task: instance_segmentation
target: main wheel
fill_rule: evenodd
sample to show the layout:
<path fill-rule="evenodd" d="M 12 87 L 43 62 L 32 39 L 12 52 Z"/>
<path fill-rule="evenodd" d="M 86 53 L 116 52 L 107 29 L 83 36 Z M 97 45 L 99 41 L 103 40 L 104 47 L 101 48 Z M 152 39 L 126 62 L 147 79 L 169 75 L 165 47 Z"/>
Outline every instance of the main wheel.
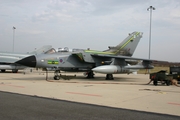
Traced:
<path fill-rule="evenodd" d="M 18 71 L 18 69 L 14 69 L 13 68 L 12 73 L 17 73 Z"/>
<path fill-rule="evenodd" d="M 106 80 L 113 80 L 114 78 L 113 79 L 113 74 L 106 74 Z"/>
<path fill-rule="evenodd" d="M 89 71 L 91 72 L 87 72 L 87 77 L 85 78 L 94 78 L 94 74 L 93 71 Z"/>

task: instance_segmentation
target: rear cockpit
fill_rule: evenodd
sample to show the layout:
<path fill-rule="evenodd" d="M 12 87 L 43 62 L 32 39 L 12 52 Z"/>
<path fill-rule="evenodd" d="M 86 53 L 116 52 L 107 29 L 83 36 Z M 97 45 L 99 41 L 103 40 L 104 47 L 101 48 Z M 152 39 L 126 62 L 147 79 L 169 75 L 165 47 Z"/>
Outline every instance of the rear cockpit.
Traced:
<path fill-rule="evenodd" d="M 53 48 L 51 48 L 51 49 L 44 53 L 45 54 L 49 54 L 56 53 L 56 50 Z"/>
<path fill-rule="evenodd" d="M 63 47 L 65 48 L 58 48 L 58 52 L 69 52 L 69 48 L 67 47 Z"/>

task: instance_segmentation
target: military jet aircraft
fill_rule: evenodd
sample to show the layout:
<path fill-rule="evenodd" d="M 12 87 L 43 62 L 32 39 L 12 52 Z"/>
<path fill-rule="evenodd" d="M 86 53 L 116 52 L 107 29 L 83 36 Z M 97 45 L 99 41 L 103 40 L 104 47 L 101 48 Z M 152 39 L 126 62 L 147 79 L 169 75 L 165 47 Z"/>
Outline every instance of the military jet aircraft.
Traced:
<path fill-rule="evenodd" d="M 50 68 L 54 69 L 56 74 L 55 73 L 54 79 L 56 80 L 60 79 L 60 77 L 58 73 L 61 71 L 82 72 L 87 72 L 87 78 L 94 78 L 94 73 L 92 71 L 101 73 L 106 74 L 106 79 L 110 80 L 113 79 L 113 74 L 125 73 L 129 73 L 135 69 L 150 69 L 154 67 L 151 64 L 151 60 L 147 59 L 134 58 L 130 56 L 132 56 L 135 50 L 138 43 L 142 36 L 142 32 L 134 32 L 130 34 L 129 34 L 127 38 L 126 38 L 118 45 L 114 47 L 108 47 L 110 48 L 104 51 L 97 51 L 88 49 L 86 50 L 78 49 L 71 51 L 73 52 L 65 51 L 52 54 L 45 54 L 35 55 L 29 56 L 23 59 L 16 62 L 16 64 L 20 64 L 25 66 L 43 68 Z M 129 61 L 131 61 L 132 60 L 142 60 L 142 62 L 135 65 L 129 65 Z"/>
<path fill-rule="evenodd" d="M 37 55 L 43 53 L 48 53 L 52 51 L 53 51 L 54 47 L 53 49 L 51 45 L 45 45 L 47 46 L 43 46 L 43 47 L 33 51 L 29 53 L 23 53 L 25 54 L 19 53 L 12 53 L 4 52 L 0 52 L 0 68 L 1 72 L 5 72 L 7 70 L 12 70 L 13 73 L 17 73 L 19 69 L 23 69 L 27 67 L 28 66 L 19 65 L 15 63 L 17 61 L 22 59 L 23 58 L 33 55 Z"/>

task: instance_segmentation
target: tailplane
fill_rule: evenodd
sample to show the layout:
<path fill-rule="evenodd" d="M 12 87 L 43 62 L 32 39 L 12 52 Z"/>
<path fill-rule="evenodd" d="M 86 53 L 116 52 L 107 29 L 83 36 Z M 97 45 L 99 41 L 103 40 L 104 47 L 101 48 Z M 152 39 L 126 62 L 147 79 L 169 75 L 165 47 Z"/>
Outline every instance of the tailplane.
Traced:
<path fill-rule="evenodd" d="M 134 33 L 130 33 L 128 37 L 127 37 L 118 45 L 114 47 L 110 46 L 109 45 L 109 49 L 104 51 L 105 52 L 109 52 L 113 53 L 117 55 L 130 56 L 132 56 L 139 42 L 142 37 L 142 33 L 140 32 L 132 32 Z"/>

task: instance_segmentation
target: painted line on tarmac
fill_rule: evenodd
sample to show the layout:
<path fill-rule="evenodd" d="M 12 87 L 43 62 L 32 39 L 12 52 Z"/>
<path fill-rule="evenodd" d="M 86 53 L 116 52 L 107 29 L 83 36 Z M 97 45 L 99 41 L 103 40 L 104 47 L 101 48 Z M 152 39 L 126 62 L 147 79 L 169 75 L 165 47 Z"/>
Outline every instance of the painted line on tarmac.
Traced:
<path fill-rule="evenodd" d="M 26 87 L 23 86 L 12 85 L 6 84 L 0 84 L 0 85 L 13 87 L 24 88 Z"/>
<path fill-rule="evenodd" d="M 180 106 L 180 104 L 178 103 L 168 103 L 168 104 Z"/>
<path fill-rule="evenodd" d="M 88 96 L 89 96 L 102 97 L 101 95 L 91 94 L 81 93 L 71 92 L 67 92 L 65 93 L 71 94 L 75 94 Z"/>

